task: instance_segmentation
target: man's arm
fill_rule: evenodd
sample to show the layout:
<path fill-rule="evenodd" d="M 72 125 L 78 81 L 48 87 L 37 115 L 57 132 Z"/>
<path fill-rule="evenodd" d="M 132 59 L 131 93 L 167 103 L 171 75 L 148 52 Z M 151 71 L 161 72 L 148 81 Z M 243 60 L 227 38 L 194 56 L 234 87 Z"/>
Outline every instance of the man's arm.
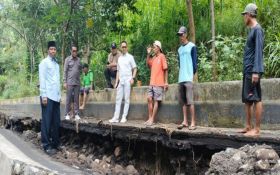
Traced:
<path fill-rule="evenodd" d="M 258 82 L 261 73 L 262 75 L 263 71 L 263 41 L 264 43 L 263 31 L 260 29 L 258 29 L 255 34 L 255 52 L 254 63 L 252 73 L 253 71 L 252 77 L 252 81 L 254 82 Z"/>
<path fill-rule="evenodd" d="M 44 61 L 42 61 L 39 65 L 39 75 L 40 91 L 40 95 L 42 99 L 42 103 L 45 105 L 47 104 L 47 100 L 46 85 L 46 80 L 47 70 L 47 66 L 46 66 Z"/>
<path fill-rule="evenodd" d="M 195 45 L 193 48 L 192 46 L 191 53 L 192 60 L 193 66 L 193 74 L 195 74 L 197 70 L 197 49 Z"/>
<path fill-rule="evenodd" d="M 116 77 L 115 85 L 114 88 L 117 88 L 119 81 L 119 70 L 117 70 Z"/>
<path fill-rule="evenodd" d="M 47 96 L 46 93 L 46 74 L 47 76 L 46 71 L 47 70 L 44 62 L 42 61 L 39 65 L 39 75 L 40 91 L 40 95 L 41 97 L 45 97 Z"/>

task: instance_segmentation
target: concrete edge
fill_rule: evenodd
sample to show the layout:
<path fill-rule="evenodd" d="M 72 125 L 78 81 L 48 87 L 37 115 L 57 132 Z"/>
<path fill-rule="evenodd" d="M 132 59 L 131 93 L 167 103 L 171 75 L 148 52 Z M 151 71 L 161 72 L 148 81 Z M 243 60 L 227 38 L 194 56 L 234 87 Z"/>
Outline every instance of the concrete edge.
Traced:
<path fill-rule="evenodd" d="M 4 137 L 5 136 L 0 135 L 0 141 L 1 145 L 0 150 L 0 160 L 1 158 L 0 164 L 1 174 L 5 175 L 18 174 L 30 174 L 28 173 L 32 172 L 35 174 L 40 172 L 42 175 L 42 173 L 47 174 L 53 174 L 53 175 L 57 174 L 56 172 L 52 172 L 51 170 L 40 164 L 36 162 L 35 162 L 27 156 L 16 147 Z"/>

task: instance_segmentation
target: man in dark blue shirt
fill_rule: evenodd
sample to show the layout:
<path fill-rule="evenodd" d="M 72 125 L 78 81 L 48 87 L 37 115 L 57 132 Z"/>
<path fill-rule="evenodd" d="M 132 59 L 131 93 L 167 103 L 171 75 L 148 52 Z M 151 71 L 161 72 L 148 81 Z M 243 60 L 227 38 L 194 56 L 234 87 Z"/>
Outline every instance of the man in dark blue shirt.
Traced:
<path fill-rule="evenodd" d="M 260 134 L 260 122 L 263 109 L 262 104 L 261 92 L 260 79 L 264 71 L 263 62 L 263 51 L 264 37 L 264 33 L 261 27 L 258 23 L 256 19 L 257 13 L 257 7 L 255 4 L 249 3 L 242 14 L 243 15 L 245 24 L 250 28 L 249 34 L 248 34 L 245 48 L 244 52 L 243 69 L 243 77 L 242 98 L 242 102 L 245 103 L 246 121 L 246 127 L 241 131 L 244 135 L 249 136 L 256 136 Z M 251 118 L 253 111 L 253 105 L 255 105 L 255 109 L 256 123 L 253 130 L 251 126 Z"/>

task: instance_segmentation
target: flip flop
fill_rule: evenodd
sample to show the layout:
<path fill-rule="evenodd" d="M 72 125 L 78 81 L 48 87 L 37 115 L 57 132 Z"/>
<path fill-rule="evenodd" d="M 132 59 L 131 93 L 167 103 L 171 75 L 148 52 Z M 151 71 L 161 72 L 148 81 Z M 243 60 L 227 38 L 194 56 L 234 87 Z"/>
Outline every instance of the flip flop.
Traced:
<path fill-rule="evenodd" d="M 190 125 L 189 130 L 196 130 L 196 126 L 191 126 Z"/>
<path fill-rule="evenodd" d="M 184 124 L 181 124 L 176 128 L 180 130 L 184 128 L 184 127 L 188 128 L 188 126 Z"/>
<path fill-rule="evenodd" d="M 157 124 L 153 122 L 154 123 L 146 123 L 147 126 L 152 126 Z"/>
<path fill-rule="evenodd" d="M 239 131 L 236 132 L 244 134 L 250 131 L 252 129 L 248 128 L 245 128 Z"/>

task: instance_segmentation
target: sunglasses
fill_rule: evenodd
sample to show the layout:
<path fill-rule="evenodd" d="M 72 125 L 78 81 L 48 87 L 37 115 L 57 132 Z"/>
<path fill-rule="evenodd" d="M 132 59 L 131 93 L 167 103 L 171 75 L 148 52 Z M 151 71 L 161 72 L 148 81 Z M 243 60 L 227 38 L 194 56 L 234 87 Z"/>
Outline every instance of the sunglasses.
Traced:
<path fill-rule="evenodd" d="M 178 34 L 178 36 L 183 36 L 184 34 L 185 33 L 182 33 Z"/>
<path fill-rule="evenodd" d="M 127 48 L 127 46 L 122 46 L 122 48 Z"/>
<path fill-rule="evenodd" d="M 77 50 L 72 50 L 72 52 L 77 52 Z"/>

